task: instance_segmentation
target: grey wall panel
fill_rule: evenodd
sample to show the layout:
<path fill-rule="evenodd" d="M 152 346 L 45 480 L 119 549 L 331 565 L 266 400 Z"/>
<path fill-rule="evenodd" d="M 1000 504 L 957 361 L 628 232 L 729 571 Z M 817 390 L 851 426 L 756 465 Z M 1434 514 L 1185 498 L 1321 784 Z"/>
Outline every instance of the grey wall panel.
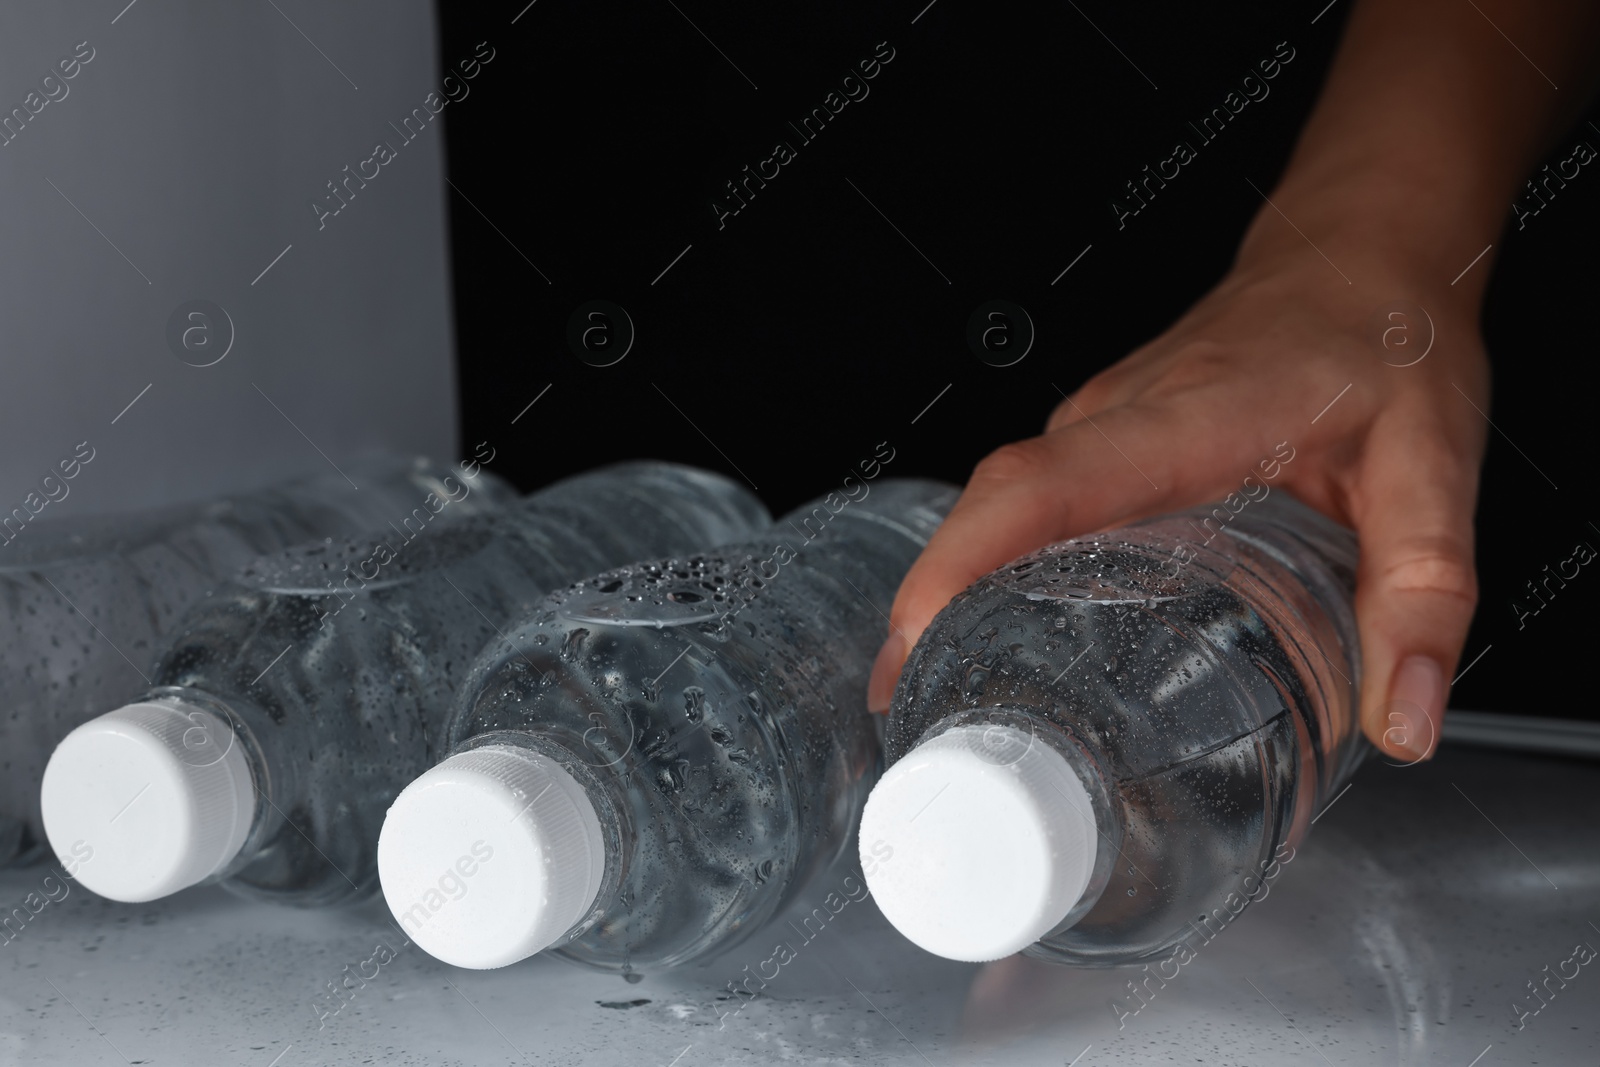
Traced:
<path fill-rule="evenodd" d="M 95 456 L 40 517 L 120 510 L 254 485 L 383 447 L 443 454 L 455 449 L 456 422 L 445 239 L 441 123 L 423 104 L 439 87 L 432 8 L 425 0 L 316 4 L 303 0 L 249 0 L 219 4 L 193 0 L 67 1 L 8 6 L 0 17 L 0 115 L 8 116 L 0 153 L 0 514 L 23 505 L 45 474 L 87 440 Z M 395 153 L 340 211 L 319 219 L 310 202 L 329 195 L 326 183 L 362 166 L 381 140 Z M 195 299 L 209 301 L 226 313 L 190 322 L 186 364 L 168 343 L 168 318 Z M 417 107 L 428 120 L 408 141 L 396 127 Z M 63 80 L 56 64 L 76 51 L 92 57 Z"/>

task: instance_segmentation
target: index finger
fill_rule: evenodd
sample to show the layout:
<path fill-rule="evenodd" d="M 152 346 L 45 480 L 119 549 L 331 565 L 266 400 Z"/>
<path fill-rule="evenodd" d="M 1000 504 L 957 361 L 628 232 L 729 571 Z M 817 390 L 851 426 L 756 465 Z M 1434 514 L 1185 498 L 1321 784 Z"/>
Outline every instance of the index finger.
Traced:
<path fill-rule="evenodd" d="M 890 632 L 874 666 L 868 690 L 869 710 L 887 711 L 902 665 L 929 622 L 952 598 L 985 574 L 1023 554 L 1053 542 L 1112 525 L 1122 519 L 1163 511 L 1172 501 L 1195 502 L 1215 491 L 1217 477 L 1226 477 L 1256 442 L 1217 432 L 1216 425 L 1201 425 L 1194 411 L 1123 406 L 1103 411 L 1040 436 L 1001 447 L 978 464 L 962 496 L 904 579 L 890 614 Z"/>

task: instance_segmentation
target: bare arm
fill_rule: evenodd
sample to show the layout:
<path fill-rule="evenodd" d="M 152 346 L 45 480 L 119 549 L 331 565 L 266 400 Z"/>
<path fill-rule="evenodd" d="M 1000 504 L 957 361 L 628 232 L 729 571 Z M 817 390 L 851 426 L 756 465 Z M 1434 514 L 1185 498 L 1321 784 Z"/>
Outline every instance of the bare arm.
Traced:
<path fill-rule="evenodd" d="M 1272 200 L 1337 263 L 1448 279 L 1501 232 L 1517 190 L 1554 137 L 1576 120 L 1594 88 L 1600 29 L 1600 7 L 1571 0 L 1530 3 L 1512 0 L 1363 0 L 1353 13 L 1322 94 Z M 1305 242 L 1269 207 L 1264 207 L 1240 248 L 1241 259 L 1293 252 Z M 1475 307 L 1489 275 L 1487 257 L 1455 287 L 1455 294 Z"/>

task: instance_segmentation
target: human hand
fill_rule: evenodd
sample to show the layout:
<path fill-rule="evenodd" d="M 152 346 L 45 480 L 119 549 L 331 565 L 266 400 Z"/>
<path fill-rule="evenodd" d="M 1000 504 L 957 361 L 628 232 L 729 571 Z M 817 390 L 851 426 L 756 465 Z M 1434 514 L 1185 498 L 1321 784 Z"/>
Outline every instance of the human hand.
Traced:
<path fill-rule="evenodd" d="M 872 673 L 868 702 L 873 711 L 887 710 L 902 665 L 922 630 L 952 597 L 993 569 L 1048 543 L 1227 496 L 1283 441 L 1295 450 L 1273 486 L 1357 530 L 1361 551 L 1356 602 L 1363 661 L 1360 705 L 1362 729 L 1379 749 L 1408 762 L 1429 756 L 1437 742 L 1451 678 L 1476 604 L 1472 520 L 1485 438 L 1489 371 L 1477 326 L 1477 296 L 1393 264 L 1346 262 L 1351 280 L 1305 243 L 1252 255 L 1248 240 L 1237 265 L 1221 283 L 1166 332 L 1088 382 L 1056 408 L 1043 435 L 1004 446 L 978 464 L 961 499 L 902 583 L 891 613 L 891 632 Z M 1375 314 L 1399 297 L 1422 304 L 1432 325 L 1414 316 L 1382 346 Z"/>

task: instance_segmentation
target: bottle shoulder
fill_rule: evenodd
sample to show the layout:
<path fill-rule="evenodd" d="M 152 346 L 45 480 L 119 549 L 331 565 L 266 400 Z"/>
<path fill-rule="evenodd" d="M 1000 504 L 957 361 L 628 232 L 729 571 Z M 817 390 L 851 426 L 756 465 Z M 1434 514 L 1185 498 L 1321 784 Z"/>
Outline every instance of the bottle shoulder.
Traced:
<path fill-rule="evenodd" d="M 347 579 L 370 591 L 406 584 L 425 574 L 454 566 L 483 551 L 512 528 L 506 519 L 497 515 L 469 516 L 450 524 L 393 526 L 361 536 L 330 537 L 292 545 L 252 560 L 233 574 L 233 583 L 252 590 L 287 595 L 327 596 L 331 587 L 342 588 Z"/>
<path fill-rule="evenodd" d="M 1098 752 L 1117 776 L 1142 776 L 1227 745 L 1292 708 L 1326 703 L 1319 682 L 1325 658 L 1345 655 L 1337 626 L 1297 589 L 1297 579 L 1273 556 L 1231 539 L 1207 545 L 1184 540 L 1179 522 L 1168 519 L 1051 545 L 979 579 L 936 616 L 908 662 L 895 701 L 888 739 L 891 760 L 910 750 L 933 724 L 947 715 L 998 705 L 1030 707 Z"/>

